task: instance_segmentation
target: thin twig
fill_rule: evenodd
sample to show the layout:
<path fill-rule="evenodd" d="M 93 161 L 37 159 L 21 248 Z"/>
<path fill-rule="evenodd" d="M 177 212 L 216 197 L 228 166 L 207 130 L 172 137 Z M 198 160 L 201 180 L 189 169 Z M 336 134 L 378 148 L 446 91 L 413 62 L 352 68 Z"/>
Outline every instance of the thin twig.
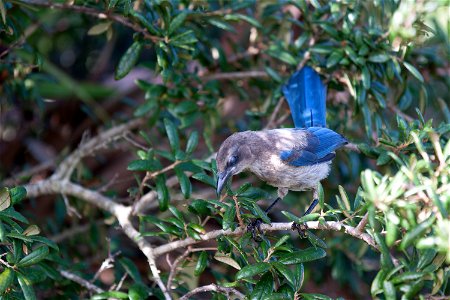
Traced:
<path fill-rule="evenodd" d="M 285 100 L 285 98 L 283 97 L 281 97 L 278 102 L 273 111 L 264 129 L 270 129 L 275 128 L 275 119 L 279 112 Z"/>
<path fill-rule="evenodd" d="M 238 205 L 238 200 L 236 196 L 232 196 L 235 206 L 236 216 L 238 220 L 238 222 L 241 228 L 245 228 L 245 225 L 241 217 L 239 203 Z"/>
<path fill-rule="evenodd" d="M 216 80 L 232 80 L 239 79 L 252 78 L 263 77 L 267 77 L 269 76 L 266 71 L 254 70 L 252 71 L 233 72 L 221 73 L 216 73 L 208 75 L 200 76 L 201 79 L 205 81 Z"/>
<path fill-rule="evenodd" d="M 64 277 L 70 280 L 79 284 L 87 289 L 92 292 L 99 293 L 105 292 L 104 291 L 104 290 L 90 282 L 75 274 L 65 270 L 60 270 L 59 273 Z"/>
<path fill-rule="evenodd" d="M 233 288 L 226 287 L 222 287 L 215 284 L 209 284 L 211 285 L 201 286 L 203 287 L 198 287 L 189 292 L 180 298 L 179 300 L 187 300 L 191 297 L 199 293 L 210 292 L 218 292 L 226 295 L 228 300 L 229 299 L 235 299 L 230 297 L 230 295 L 234 295 L 239 299 L 243 299 L 245 298 L 244 294 Z"/>
<path fill-rule="evenodd" d="M 126 132 L 143 124 L 145 119 L 140 118 L 138 119 L 134 119 L 126 123 L 116 126 L 97 135 L 96 137 L 92 138 L 88 141 L 84 142 L 74 151 L 61 162 L 58 167 L 54 174 L 52 175 L 52 179 L 57 179 L 68 180 L 72 174 L 74 169 L 79 162 L 82 158 L 90 155 L 117 139 L 122 138 L 124 132 Z"/>
<path fill-rule="evenodd" d="M 185 252 L 178 257 L 177 258 L 173 263 L 170 268 L 170 270 L 167 282 L 167 286 L 170 291 L 172 288 L 172 283 L 175 276 L 178 270 L 177 271 L 178 266 L 191 252 L 191 247 L 188 247 Z"/>
<path fill-rule="evenodd" d="M 74 5 L 67 3 L 56 3 L 44 1 L 34 0 L 21 0 L 17 3 L 22 3 L 34 6 L 45 7 L 52 9 L 65 10 L 73 11 L 79 13 L 95 17 L 102 20 L 107 19 L 121 24 L 126 27 L 131 28 L 133 31 L 141 33 L 146 39 L 156 42 L 162 40 L 162 38 L 152 35 L 144 28 L 140 26 L 136 23 L 129 21 L 129 19 L 117 14 L 113 14 L 107 11 L 104 12 L 97 9 L 84 6 L 80 6 Z"/>

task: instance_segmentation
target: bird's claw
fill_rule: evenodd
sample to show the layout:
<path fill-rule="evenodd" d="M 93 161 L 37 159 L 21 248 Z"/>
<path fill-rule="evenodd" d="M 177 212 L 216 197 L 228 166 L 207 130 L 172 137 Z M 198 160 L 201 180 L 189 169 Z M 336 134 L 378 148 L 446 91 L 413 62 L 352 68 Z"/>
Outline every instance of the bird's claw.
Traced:
<path fill-rule="evenodd" d="M 260 233 L 262 233 L 261 228 L 261 224 L 263 223 L 262 219 L 258 218 L 251 221 L 247 226 L 247 232 L 251 233 L 253 241 L 260 242 L 263 240 L 257 235 Z"/>
<path fill-rule="evenodd" d="M 299 224 L 294 222 L 291 227 L 293 231 L 294 230 L 298 230 L 297 231 L 301 238 L 306 238 L 307 236 L 307 229 L 309 228 L 306 223 L 301 223 Z"/>

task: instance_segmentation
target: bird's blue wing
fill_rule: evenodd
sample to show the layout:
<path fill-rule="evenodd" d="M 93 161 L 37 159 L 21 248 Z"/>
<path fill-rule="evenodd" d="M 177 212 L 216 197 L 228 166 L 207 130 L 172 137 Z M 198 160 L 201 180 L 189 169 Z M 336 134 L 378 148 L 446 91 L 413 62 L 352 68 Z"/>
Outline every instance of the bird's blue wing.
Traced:
<path fill-rule="evenodd" d="M 283 92 L 290 108 L 292 117 L 296 128 L 321 127 L 326 127 L 326 88 L 323 84 L 319 74 L 315 70 L 308 66 L 305 67 L 293 74 L 286 85 L 283 88 Z"/>
<path fill-rule="evenodd" d="M 296 167 L 312 165 L 329 161 L 335 157 L 334 151 L 338 148 L 348 143 L 348 141 L 341 135 L 328 128 L 316 127 L 312 127 L 305 130 L 309 133 L 305 136 L 307 140 L 303 147 L 298 147 L 281 151 L 280 158 L 288 164 Z"/>

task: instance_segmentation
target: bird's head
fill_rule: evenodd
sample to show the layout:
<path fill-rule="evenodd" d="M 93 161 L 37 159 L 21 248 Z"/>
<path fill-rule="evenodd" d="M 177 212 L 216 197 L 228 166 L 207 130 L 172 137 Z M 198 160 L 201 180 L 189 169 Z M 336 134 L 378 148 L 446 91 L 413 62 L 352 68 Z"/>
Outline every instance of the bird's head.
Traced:
<path fill-rule="evenodd" d="M 252 155 L 248 141 L 250 132 L 243 132 L 239 133 L 236 133 L 227 138 L 222 144 L 217 154 L 216 158 L 218 171 L 217 189 L 217 193 L 219 196 L 227 182 L 232 176 L 241 172 L 249 168 L 253 160 Z"/>

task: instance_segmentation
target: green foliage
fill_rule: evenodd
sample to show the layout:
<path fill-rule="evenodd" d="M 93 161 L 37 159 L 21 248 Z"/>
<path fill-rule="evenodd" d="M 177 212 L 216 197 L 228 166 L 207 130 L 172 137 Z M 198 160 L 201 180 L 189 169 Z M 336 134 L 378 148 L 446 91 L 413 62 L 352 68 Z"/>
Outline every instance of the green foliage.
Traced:
<path fill-rule="evenodd" d="M 141 237 L 158 246 L 185 239 L 201 242 L 207 233 L 216 229 L 233 230 L 256 219 L 269 223 L 273 221 L 317 222 L 325 228 L 327 222 L 340 222 L 341 232 L 307 230 L 307 240 L 278 232 L 259 234 L 260 242 L 254 242 L 250 234 L 217 236 L 213 248 L 193 245 L 174 271 L 161 267 L 161 280 L 166 283 L 171 280 L 170 292 L 176 298 L 195 288 L 203 276 L 221 286 L 238 289 L 251 299 L 328 299 L 327 290 L 315 293 L 310 286 L 327 286 L 331 278 L 349 290 L 357 298 L 367 297 L 368 290 L 373 299 L 405 299 L 441 297 L 449 294 L 450 234 L 450 113 L 448 107 L 448 37 L 441 23 L 443 2 L 425 4 L 394 0 L 378 1 L 146 1 L 78 1 L 49 10 L 50 3 L 23 0 L 9 1 L 0 0 L 0 36 L 5 47 L 0 47 L 0 91 L 4 96 L 6 110 L 19 103 L 41 120 L 47 108 L 44 99 L 79 99 L 89 117 L 97 122 L 112 123 L 103 107 L 117 92 L 116 88 L 80 83 L 93 68 L 91 54 L 80 54 L 83 67 L 76 76 L 51 61 L 66 49 L 81 44 L 80 30 L 95 40 L 86 45 L 94 52 L 117 38 L 125 45 L 114 51 L 115 78 L 119 87 L 137 67 L 151 74 L 135 81 L 143 96 L 120 97 L 132 113 L 124 118 L 145 118 L 146 125 L 139 134 L 135 156 L 126 167 L 139 181 L 129 186 L 129 198 L 137 201 L 153 192 L 157 203 L 136 217 Z M 273 189 L 260 183 L 248 183 L 247 177 L 239 178 L 241 185 L 226 188 L 226 196 L 218 199 L 214 194 L 217 169 L 212 155 L 226 135 L 239 130 L 260 130 L 270 122 L 282 127 L 286 108 L 277 108 L 283 84 L 296 69 L 306 63 L 321 74 L 328 85 L 328 125 L 357 145 L 357 151 L 342 151 L 337 154 L 329 181 L 319 187 L 319 211 L 300 218 L 311 196 L 290 192 L 280 214 L 267 215 L 258 201 L 273 198 Z M 36 225 L 24 226 L 31 219 L 13 209 L 27 196 L 24 187 L 0 189 L 0 293 L 6 298 L 36 299 L 35 291 L 61 279 L 52 261 L 61 266 L 70 265 L 87 279 L 94 276 L 81 262 L 87 257 L 76 247 L 82 244 L 94 252 L 109 233 L 93 227 L 88 239 L 59 246 L 64 249 L 64 259 L 57 257 L 58 245 L 41 235 Z M 94 294 L 93 299 L 145 299 L 150 295 L 163 299 L 161 292 L 124 242 L 113 235 L 110 247 L 123 253 L 114 264 L 113 283 L 122 288 Z M 55 283 L 68 298 L 79 293 L 80 287 L 65 283 Z M 81 184 L 86 183 L 87 166 L 83 165 L 74 177 Z M 61 18 L 68 24 L 68 32 L 47 32 L 45 28 L 59 28 Z M 51 233 L 65 225 L 55 220 L 45 224 Z M 229 114 L 224 104 L 231 99 L 241 105 Z M 82 212 L 94 220 L 99 214 L 83 207 Z M 349 235 L 345 228 L 354 228 L 362 239 Z M 123 195 L 113 187 L 108 187 L 108 195 Z M 115 224 L 107 214 L 100 214 L 107 224 Z M 214 299 L 224 299 L 217 292 Z M 173 256 L 166 257 L 173 264 Z"/>
<path fill-rule="evenodd" d="M 12 203 L 18 203 L 26 197 L 26 190 L 22 187 L 17 187 L 10 189 L 5 187 L 0 190 L 0 196 L 2 204 L 0 210 L 0 262 L 1 266 L 0 283 L 0 295 L 6 299 L 24 298 L 25 299 L 37 299 L 35 293 L 33 285 L 43 285 L 45 280 L 48 282 L 60 277 L 55 268 L 54 264 L 49 262 L 55 259 L 59 250 L 57 245 L 52 241 L 39 235 L 40 231 L 36 225 L 30 225 L 24 228 L 21 224 L 25 224 L 29 223 L 25 217 L 15 210 Z"/>

